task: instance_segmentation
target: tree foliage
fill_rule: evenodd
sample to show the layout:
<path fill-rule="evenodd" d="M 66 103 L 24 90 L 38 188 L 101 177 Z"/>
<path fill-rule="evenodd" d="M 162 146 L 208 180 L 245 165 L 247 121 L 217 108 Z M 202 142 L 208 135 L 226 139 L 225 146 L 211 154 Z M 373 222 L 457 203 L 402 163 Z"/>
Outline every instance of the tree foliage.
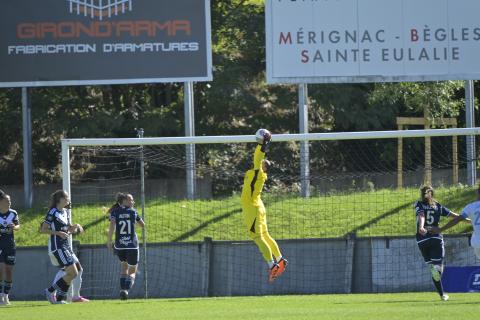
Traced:
<path fill-rule="evenodd" d="M 220 135 L 253 134 L 258 127 L 265 127 L 276 133 L 298 133 L 298 86 L 269 86 L 265 80 L 265 25 L 263 0 L 236 0 L 228 1 L 212 0 L 211 5 L 214 79 L 210 83 L 195 83 L 195 125 L 196 135 Z M 60 180 L 60 139 L 65 138 L 98 137 L 135 137 L 135 128 L 144 128 L 147 136 L 184 136 L 184 118 L 183 83 L 165 84 L 114 85 L 35 88 L 30 90 L 32 99 L 34 174 L 35 183 L 53 182 Z M 317 132 L 396 129 L 395 118 L 400 115 L 423 116 L 423 108 L 428 108 L 431 118 L 436 119 L 446 116 L 458 116 L 461 111 L 463 91 L 460 82 L 432 82 L 427 83 L 373 84 L 341 84 L 309 85 L 309 132 Z M 3 184 L 18 183 L 23 180 L 21 113 L 20 89 L 0 89 L 0 132 L 3 142 L 0 146 L 0 177 Z M 246 164 L 247 150 L 235 149 L 235 154 L 220 148 L 199 161 L 232 168 Z M 331 148 L 317 154 L 313 151 L 312 166 L 324 169 L 355 165 L 338 158 L 339 151 Z M 296 151 L 299 145 L 288 145 L 283 152 Z M 380 160 L 385 147 L 379 147 Z"/>

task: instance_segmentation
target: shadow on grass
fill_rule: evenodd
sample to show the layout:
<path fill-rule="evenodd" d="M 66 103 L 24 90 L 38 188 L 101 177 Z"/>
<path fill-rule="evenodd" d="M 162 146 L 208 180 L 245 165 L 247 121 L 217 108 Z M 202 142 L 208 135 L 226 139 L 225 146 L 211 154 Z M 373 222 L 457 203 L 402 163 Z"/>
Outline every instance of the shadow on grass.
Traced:
<path fill-rule="evenodd" d="M 235 209 L 228 212 L 204 222 L 198 226 L 184 233 L 172 240 L 172 242 L 179 242 L 187 239 L 192 236 L 196 235 L 196 234 L 210 225 L 218 222 L 222 220 L 226 219 L 235 214 L 241 213 L 242 209 Z"/>
<path fill-rule="evenodd" d="M 99 224 L 104 221 L 108 221 L 108 216 L 105 215 L 98 218 L 93 221 L 86 223 L 88 224 L 83 225 L 83 229 L 86 230 L 95 226 Z"/>
<path fill-rule="evenodd" d="M 364 223 L 354 228 L 346 234 L 344 235 L 346 236 L 350 233 L 356 233 L 365 229 L 372 226 L 373 225 L 386 218 L 394 215 L 399 213 L 403 210 L 413 206 L 414 205 L 410 203 L 406 203 L 406 204 L 399 206 L 388 211 Z"/>
<path fill-rule="evenodd" d="M 13 301 L 11 305 L 2 307 L 2 309 L 10 309 L 17 308 L 21 309 L 28 308 L 47 307 L 51 306 L 51 304 L 47 302 L 42 302 L 44 303 L 37 302 L 39 303 L 34 302 L 22 304 L 16 304 Z"/>
<path fill-rule="evenodd" d="M 172 242 L 178 242 L 183 241 L 196 234 L 210 225 L 221 221 L 230 217 L 235 214 L 242 213 L 242 208 L 236 208 L 238 209 L 231 210 L 219 216 L 213 218 L 200 224 L 200 225 L 188 231 L 173 239 Z M 267 200 L 265 202 L 269 207 L 277 203 L 285 200 L 285 198 L 281 197 L 273 199 L 266 197 Z M 243 225 L 238 227 L 243 228 Z"/>

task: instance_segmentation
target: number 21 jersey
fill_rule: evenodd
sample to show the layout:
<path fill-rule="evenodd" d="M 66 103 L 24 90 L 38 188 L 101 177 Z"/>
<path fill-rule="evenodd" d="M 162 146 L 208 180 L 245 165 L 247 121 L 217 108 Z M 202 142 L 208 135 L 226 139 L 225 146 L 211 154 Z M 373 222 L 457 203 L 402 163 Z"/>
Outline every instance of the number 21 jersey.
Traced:
<path fill-rule="evenodd" d="M 112 212 L 110 216 L 110 221 L 115 221 L 116 231 L 116 237 L 115 241 L 114 248 L 119 250 L 126 249 L 138 249 L 138 239 L 135 230 L 135 223 L 141 220 L 138 214 L 135 210 L 131 208 L 119 207 Z"/>

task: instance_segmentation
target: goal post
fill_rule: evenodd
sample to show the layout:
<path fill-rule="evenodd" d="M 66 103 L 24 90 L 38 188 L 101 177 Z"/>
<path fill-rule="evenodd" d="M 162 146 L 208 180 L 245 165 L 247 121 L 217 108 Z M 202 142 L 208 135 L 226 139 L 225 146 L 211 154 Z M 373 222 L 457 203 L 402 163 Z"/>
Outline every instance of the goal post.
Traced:
<path fill-rule="evenodd" d="M 242 143 L 255 142 L 255 135 L 237 135 L 233 136 L 206 136 L 184 137 L 113 138 L 95 138 L 73 139 L 62 139 L 62 173 L 63 189 L 70 193 L 70 159 L 69 148 L 77 146 L 132 146 L 182 144 L 186 145 L 205 144 Z M 429 137 L 452 136 L 469 136 L 468 140 L 471 145 L 475 143 L 470 141 L 474 136 L 480 134 L 480 127 L 472 128 L 430 129 L 423 130 L 393 131 L 374 131 L 352 132 L 318 133 L 296 134 L 272 134 L 272 142 L 281 142 L 296 141 L 300 142 L 313 141 L 346 140 L 375 139 L 400 138 Z M 305 176 L 302 180 L 307 180 Z"/>
<path fill-rule="evenodd" d="M 87 226 L 85 234 L 77 236 L 80 243 L 80 259 L 86 267 L 84 287 L 88 296 L 108 298 L 117 284 L 118 263 L 104 245 L 107 222 L 100 208 L 112 205 L 114 191 L 129 191 L 140 201 L 147 228 L 144 236 L 139 276 L 133 297 L 183 297 L 187 296 L 307 293 L 416 291 L 431 285 L 416 276 L 425 271 L 414 238 L 415 223 L 411 208 L 418 195 L 420 170 L 424 170 L 424 137 L 432 137 L 432 165 L 440 202 L 456 212 L 473 194 L 472 187 L 451 184 L 451 168 L 457 164 L 461 167 L 460 182 L 464 183 L 467 162 L 476 161 L 465 156 L 467 137 L 480 135 L 480 128 L 457 128 L 419 130 L 292 134 L 274 134 L 267 158 L 276 162 L 268 178 L 262 198 L 266 206 L 269 231 L 290 260 L 289 268 L 281 285 L 267 286 L 263 283 L 265 267 L 262 256 L 249 237 L 244 225 L 239 196 L 245 171 L 251 168 L 255 135 L 176 137 L 62 139 L 63 188 L 71 194 L 73 205 L 73 220 Z M 198 197 L 189 198 L 185 179 L 192 166 L 189 160 L 187 145 L 195 145 L 195 173 L 199 182 Z M 405 188 L 397 191 L 397 140 L 403 138 L 405 149 Z M 302 146 L 306 142 L 309 147 L 308 177 L 301 176 Z M 451 159 L 451 143 L 454 136 L 459 136 L 459 160 Z M 309 181 L 311 193 L 308 198 L 302 196 L 302 182 Z M 391 272 L 399 275 L 392 283 Z M 464 232 L 459 227 L 451 232 Z M 237 273 L 236 268 L 249 271 Z M 314 272 L 318 266 L 322 272 Z"/>
<path fill-rule="evenodd" d="M 272 142 L 307 141 L 351 140 L 370 139 L 405 138 L 424 137 L 428 136 L 432 137 L 449 136 L 463 136 L 476 135 L 480 134 L 480 127 L 472 128 L 455 128 L 399 131 L 395 130 L 387 131 L 338 132 L 324 133 L 288 134 L 272 134 Z M 93 138 L 71 139 L 62 139 L 62 149 L 77 146 L 130 146 L 153 145 L 192 144 L 211 144 L 234 143 L 248 143 L 256 142 L 254 134 L 249 135 L 213 136 L 177 137 L 155 137 L 133 138 Z"/>

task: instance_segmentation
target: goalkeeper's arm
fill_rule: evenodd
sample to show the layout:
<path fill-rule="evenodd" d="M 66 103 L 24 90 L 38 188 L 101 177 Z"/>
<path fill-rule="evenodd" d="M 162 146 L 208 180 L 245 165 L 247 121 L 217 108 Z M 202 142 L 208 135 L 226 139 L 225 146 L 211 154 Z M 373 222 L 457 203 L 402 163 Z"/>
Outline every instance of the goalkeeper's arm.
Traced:
<path fill-rule="evenodd" d="M 256 135 L 257 143 L 258 143 L 254 154 L 254 170 L 260 170 L 261 168 L 261 164 L 265 157 L 265 153 L 267 152 L 269 143 L 270 143 L 271 139 L 271 135 L 269 131 L 264 129 L 259 129 L 261 130 L 258 130 Z"/>

